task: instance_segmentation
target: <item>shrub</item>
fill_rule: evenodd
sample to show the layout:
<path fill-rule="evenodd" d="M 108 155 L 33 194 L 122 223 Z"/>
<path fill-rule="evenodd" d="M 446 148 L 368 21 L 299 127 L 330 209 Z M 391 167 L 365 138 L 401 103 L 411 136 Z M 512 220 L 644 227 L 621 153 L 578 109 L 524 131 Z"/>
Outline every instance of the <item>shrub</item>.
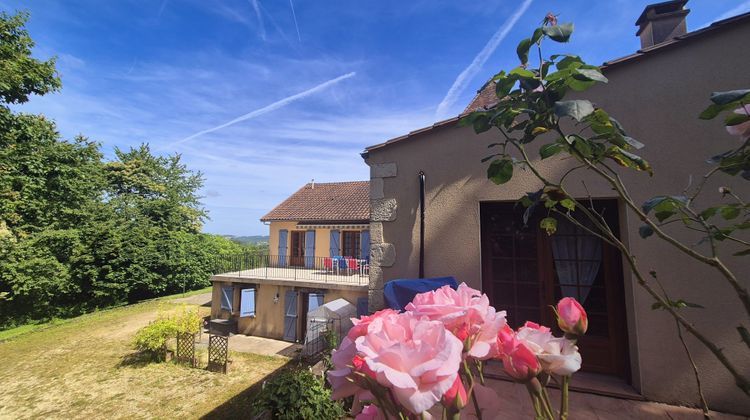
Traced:
<path fill-rule="evenodd" d="M 324 386 L 323 381 L 308 370 L 298 368 L 288 370 L 283 372 L 266 383 L 254 405 L 254 412 L 268 411 L 272 418 L 277 419 L 340 419 L 345 415 L 341 403 L 331 400 L 331 391 Z"/>
<path fill-rule="evenodd" d="M 134 340 L 134 345 L 139 352 L 150 355 L 152 359 L 160 361 L 165 359 L 167 347 L 167 340 L 176 335 L 178 328 L 174 319 L 160 316 L 157 320 L 153 321 L 146 326 L 140 329 L 136 334 Z"/>
<path fill-rule="evenodd" d="M 185 305 L 181 311 L 172 318 L 176 329 L 176 333 L 189 333 L 194 334 L 199 332 L 202 324 L 202 319 L 197 308 L 189 308 Z"/>

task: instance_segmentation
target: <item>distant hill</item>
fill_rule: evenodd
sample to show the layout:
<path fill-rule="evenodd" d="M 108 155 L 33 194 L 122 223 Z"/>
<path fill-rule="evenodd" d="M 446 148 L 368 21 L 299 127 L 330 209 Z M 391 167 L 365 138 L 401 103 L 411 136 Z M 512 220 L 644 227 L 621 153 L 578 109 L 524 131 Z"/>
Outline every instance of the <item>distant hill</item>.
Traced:
<path fill-rule="evenodd" d="M 269 236 L 258 235 L 254 236 L 242 236 L 226 235 L 222 235 L 233 241 L 242 244 L 260 244 L 265 243 L 267 244 L 269 240 Z"/>

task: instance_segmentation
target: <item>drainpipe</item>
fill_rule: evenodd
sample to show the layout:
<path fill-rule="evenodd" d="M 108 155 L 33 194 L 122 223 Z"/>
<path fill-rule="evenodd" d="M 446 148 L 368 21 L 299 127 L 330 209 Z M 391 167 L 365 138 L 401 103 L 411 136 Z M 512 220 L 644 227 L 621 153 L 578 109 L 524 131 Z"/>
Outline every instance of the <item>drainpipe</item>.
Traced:
<path fill-rule="evenodd" d="M 424 278 L 424 242 L 425 228 L 424 224 L 425 206 L 425 173 L 421 170 L 418 175 L 419 176 L 420 192 L 419 190 L 420 198 L 419 196 L 420 204 L 420 231 L 419 254 L 419 278 Z"/>

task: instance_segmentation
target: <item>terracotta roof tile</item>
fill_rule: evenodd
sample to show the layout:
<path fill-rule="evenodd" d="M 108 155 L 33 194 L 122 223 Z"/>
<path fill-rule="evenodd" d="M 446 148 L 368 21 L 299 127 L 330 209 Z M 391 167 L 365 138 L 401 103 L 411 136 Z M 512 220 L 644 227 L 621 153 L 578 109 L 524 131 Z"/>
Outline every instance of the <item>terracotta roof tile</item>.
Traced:
<path fill-rule="evenodd" d="M 479 110 L 492 108 L 498 102 L 495 90 L 495 82 L 490 80 L 478 90 L 474 98 L 464 110 L 461 115 L 466 114 Z"/>
<path fill-rule="evenodd" d="M 370 217 L 369 181 L 355 181 L 353 182 L 316 183 L 308 183 L 260 219 L 262 221 L 321 221 L 332 222 L 355 221 L 368 221 Z"/>

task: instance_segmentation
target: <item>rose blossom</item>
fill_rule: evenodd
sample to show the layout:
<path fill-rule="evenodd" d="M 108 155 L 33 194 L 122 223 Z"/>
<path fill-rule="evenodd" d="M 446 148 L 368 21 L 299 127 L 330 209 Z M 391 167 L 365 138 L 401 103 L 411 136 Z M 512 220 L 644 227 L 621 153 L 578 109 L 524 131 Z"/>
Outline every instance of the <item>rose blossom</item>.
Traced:
<path fill-rule="evenodd" d="M 454 383 L 462 360 L 462 342 L 446 330 L 442 323 L 418 317 L 408 312 L 393 316 L 381 317 L 372 320 L 365 335 L 358 337 L 355 341 L 357 351 L 375 375 L 379 384 L 390 389 L 396 400 L 405 408 L 415 414 L 423 413 L 438 402 Z"/>
<path fill-rule="evenodd" d="M 537 376 L 541 371 L 541 366 L 535 354 L 526 341 L 517 339 L 517 334 L 506 325 L 499 333 L 497 339 L 500 352 L 500 357 L 503 362 L 503 366 L 507 374 L 513 378 L 521 382 L 526 382 Z"/>
<path fill-rule="evenodd" d="M 588 322 L 587 315 L 584 309 L 576 299 L 568 297 L 565 297 L 558 302 L 556 310 L 558 321 L 558 325 L 562 331 L 579 336 L 585 334 L 588 326 Z"/>
<path fill-rule="evenodd" d="M 516 339 L 524 343 L 536 356 L 540 362 L 543 370 L 548 373 L 563 376 L 567 376 L 579 370 L 581 366 L 582 359 L 577 347 L 569 340 L 565 338 L 558 338 L 553 336 L 548 328 L 527 322 L 526 326 L 519 329 L 515 336 Z M 538 328 L 528 327 L 529 323 Z"/>
<path fill-rule="evenodd" d="M 354 326 L 350 330 L 337 349 L 333 350 L 332 355 L 332 363 L 333 367 L 328 373 L 328 379 L 332 387 L 332 399 L 336 400 L 357 394 L 364 390 L 354 382 L 355 377 L 353 373 L 354 361 L 357 352 L 354 340 L 358 337 L 367 333 L 368 327 L 373 320 L 380 318 L 386 318 L 398 315 L 398 312 L 391 309 L 386 309 L 377 312 L 369 316 L 364 316 L 359 319 L 352 319 Z M 370 375 L 368 371 L 364 371 L 363 373 Z"/>
<path fill-rule="evenodd" d="M 490 306 L 488 297 L 479 291 L 469 287 L 465 283 L 461 283 L 456 291 L 447 285 L 436 290 L 419 294 L 406 306 L 406 310 L 417 316 L 424 316 L 430 319 L 442 322 L 447 329 L 463 341 L 469 339 L 468 355 L 474 358 L 484 360 L 497 356 L 497 335 L 500 329 L 506 325 L 505 316 L 505 311 L 496 312 L 494 307 Z"/>
<path fill-rule="evenodd" d="M 750 140 L 750 121 L 745 121 L 745 122 L 738 124 L 730 126 L 726 126 L 726 129 L 729 134 L 739 136 L 742 141 Z M 733 111 L 737 114 L 744 115 L 750 115 L 746 107 L 741 107 Z"/>
<path fill-rule="evenodd" d="M 455 406 L 460 409 L 464 407 L 468 400 L 467 392 L 465 387 L 459 375 L 457 375 L 455 380 L 453 384 L 449 390 L 444 394 L 444 400 L 443 402 L 446 407 Z"/>
<path fill-rule="evenodd" d="M 374 405 L 366 405 L 362 410 L 356 417 L 355 420 L 385 420 L 384 416 L 381 413 L 378 407 Z"/>

